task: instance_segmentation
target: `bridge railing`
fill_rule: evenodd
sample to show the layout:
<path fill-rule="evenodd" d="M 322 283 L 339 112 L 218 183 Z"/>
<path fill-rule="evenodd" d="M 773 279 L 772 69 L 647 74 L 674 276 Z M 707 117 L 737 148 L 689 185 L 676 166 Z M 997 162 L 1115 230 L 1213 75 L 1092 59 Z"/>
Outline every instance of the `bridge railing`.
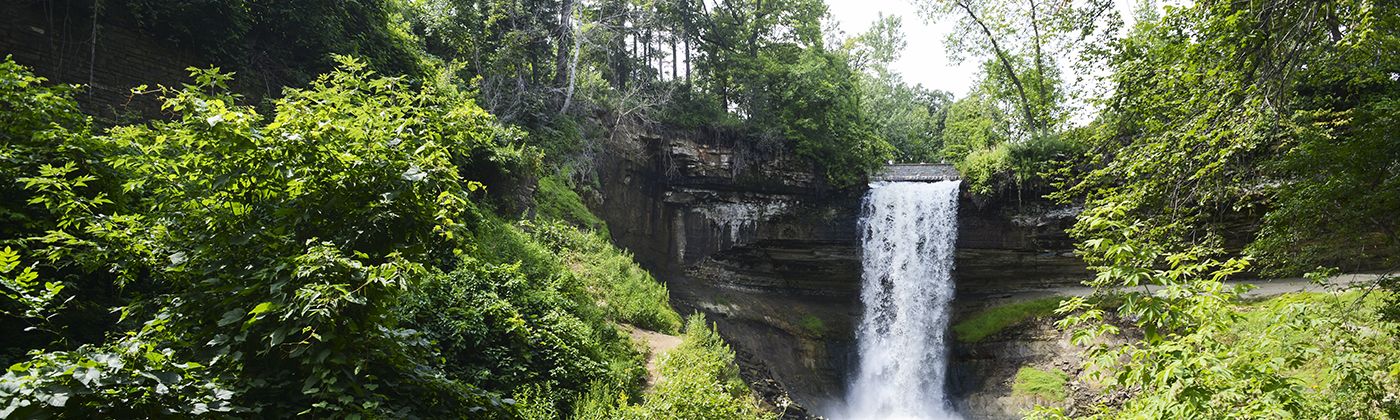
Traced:
<path fill-rule="evenodd" d="M 871 182 L 934 182 L 961 179 L 960 173 L 950 164 L 893 164 L 886 166 L 869 178 Z"/>

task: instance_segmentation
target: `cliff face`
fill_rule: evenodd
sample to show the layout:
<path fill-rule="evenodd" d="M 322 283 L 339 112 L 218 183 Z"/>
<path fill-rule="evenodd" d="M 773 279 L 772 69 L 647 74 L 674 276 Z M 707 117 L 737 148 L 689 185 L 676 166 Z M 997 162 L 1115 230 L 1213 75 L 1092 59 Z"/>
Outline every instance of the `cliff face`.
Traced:
<path fill-rule="evenodd" d="M 855 358 L 853 329 L 860 316 L 861 239 L 858 224 L 863 187 L 834 189 L 806 162 L 782 151 L 764 150 L 755 143 L 722 134 L 660 129 L 637 129 L 619 137 L 598 164 L 602 196 L 596 210 L 608 223 L 616 242 L 634 252 L 639 260 L 670 286 L 673 303 L 681 312 L 704 311 L 739 354 L 742 374 L 768 402 L 780 406 L 794 402 L 815 412 L 840 400 Z M 977 202 L 965 197 L 960 204 L 956 278 L 960 303 L 1036 287 L 1075 283 L 1084 277 L 1083 264 L 1069 254 L 1070 243 L 1063 230 L 1073 220 L 1074 209 L 1051 206 L 1042 200 Z M 793 406 L 787 413 L 799 418 L 807 412 Z"/>

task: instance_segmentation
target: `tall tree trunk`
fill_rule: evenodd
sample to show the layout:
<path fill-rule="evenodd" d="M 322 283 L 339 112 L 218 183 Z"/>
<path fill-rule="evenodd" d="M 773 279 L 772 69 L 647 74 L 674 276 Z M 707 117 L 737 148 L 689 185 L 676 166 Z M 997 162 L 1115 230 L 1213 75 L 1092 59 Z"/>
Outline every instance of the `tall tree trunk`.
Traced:
<path fill-rule="evenodd" d="M 989 40 L 1000 63 L 1011 79 L 1021 101 L 1021 107 L 1025 115 L 1027 122 L 1032 125 L 1032 130 L 1038 130 L 1034 125 L 1035 118 L 1032 111 L 1023 85 L 1014 68 L 1010 62 L 1005 51 L 1000 46 L 995 36 L 965 1 L 959 1 L 955 4 L 963 9 L 968 15 L 980 28 Z"/>
<path fill-rule="evenodd" d="M 1042 40 L 1038 18 L 1037 3 L 1033 0 L 1029 0 L 1031 16 L 1031 25 L 1033 32 L 1034 57 L 1037 76 L 1037 86 L 1039 94 L 1036 106 L 1036 115 L 1042 119 L 1047 109 L 1048 94 L 1046 90 L 1042 50 Z M 1037 135 L 1042 134 L 1048 124 L 1046 121 L 1031 121 L 1032 128 L 1037 130 Z"/>
<path fill-rule="evenodd" d="M 577 28 L 571 28 L 573 44 L 571 58 L 568 65 L 567 72 L 568 73 L 564 101 L 558 114 L 565 114 L 570 106 L 575 89 L 576 77 L 576 73 L 581 49 L 582 29 L 583 25 L 578 23 Z M 576 4 L 578 2 L 570 2 Z"/>
<path fill-rule="evenodd" d="M 575 35 L 572 23 L 573 7 L 577 0 L 561 0 L 561 6 L 559 12 L 559 29 L 557 47 L 555 79 L 554 85 L 561 86 L 565 84 L 570 76 L 568 58 L 571 44 L 577 44 L 576 42 L 572 42 Z"/>

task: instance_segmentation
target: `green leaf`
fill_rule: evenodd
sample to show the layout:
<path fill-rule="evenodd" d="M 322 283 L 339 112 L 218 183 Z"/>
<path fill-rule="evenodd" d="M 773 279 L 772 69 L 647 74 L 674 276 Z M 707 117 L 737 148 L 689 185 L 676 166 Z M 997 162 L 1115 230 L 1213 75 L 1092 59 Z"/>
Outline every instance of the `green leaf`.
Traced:
<path fill-rule="evenodd" d="M 218 326 L 226 326 L 237 322 L 242 319 L 245 313 L 240 309 L 232 309 L 225 312 L 217 323 Z"/>
<path fill-rule="evenodd" d="M 270 311 L 274 308 L 274 304 L 271 302 L 262 302 L 255 306 L 248 314 L 255 315 L 259 315 Z"/>

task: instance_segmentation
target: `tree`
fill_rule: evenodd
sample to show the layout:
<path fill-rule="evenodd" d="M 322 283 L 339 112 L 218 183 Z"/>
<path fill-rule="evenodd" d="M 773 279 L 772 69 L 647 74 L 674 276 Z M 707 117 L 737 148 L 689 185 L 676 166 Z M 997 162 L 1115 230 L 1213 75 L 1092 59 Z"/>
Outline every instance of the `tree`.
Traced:
<path fill-rule="evenodd" d="M 1096 346 L 1097 366 L 1117 370 L 1116 387 L 1137 387 L 1136 397 L 1101 414 L 1110 417 L 1216 417 L 1238 413 L 1264 417 L 1387 417 L 1400 412 L 1388 396 L 1395 384 L 1371 373 L 1387 369 L 1356 353 L 1325 361 L 1345 373 L 1336 388 L 1348 398 L 1331 398 L 1330 391 L 1304 390 L 1286 374 L 1298 360 L 1257 360 L 1257 352 L 1223 347 L 1208 337 L 1232 324 L 1235 316 L 1227 307 L 1242 290 L 1221 283 L 1258 263 L 1274 274 L 1292 274 L 1345 263 L 1350 269 L 1393 267 L 1400 253 L 1394 232 L 1395 214 L 1400 213 L 1400 151 L 1392 137 L 1400 125 L 1394 117 L 1400 90 L 1394 71 L 1398 59 L 1387 51 L 1400 43 L 1396 4 L 1370 1 L 1207 1 L 1165 11 L 1160 20 L 1143 20 L 1114 49 L 1111 60 L 1115 90 L 1099 120 L 1105 128 L 1092 137 L 1085 167 L 1057 197 L 1086 206 L 1071 234 L 1082 241 L 1079 252 L 1098 274 L 1088 283 L 1121 304 L 1105 310 L 1077 297 L 1061 307 L 1066 326 L 1077 326 L 1076 341 L 1087 344 L 1099 335 L 1116 333 L 1119 327 L 1105 320 L 1110 310 L 1145 333 L 1144 339 L 1121 346 Z M 1352 348 L 1355 342 L 1339 337 L 1327 345 Z M 1394 279 L 1383 275 L 1379 285 L 1394 287 Z M 1327 318 L 1302 322 L 1344 324 Z M 1258 222 L 1259 232 L 1238 232 Z"/>
<path fill-rule="evenodd" d="M 925 17 L 934 20 L 953 17 L 958 27 L 949 39 L 949 47 L 955 57 L 991 55 L 983 68 L 992 80 L 1005 80 L 1005 97 L 1018 116 L 1017 124 L 1018 137 L 1032 137 L 1045 135 L 1054 130 L 1058 123 L 1054 116 L 1061 105 L 1056 78 L 1058 65 L 1054 57 L 1046 57 L 1045 50 L 1072 51 L 1082 41 L 1091 37 L 1110 34 L 1115 25 L 1112 2 L 1100 0 L 1084 2 L 1049 2 L 1030 0 L 1024 2 L 1005 0 L 978 2 L 967 0 L 927 0 L 920 3 Z"/>
<path fill-rule="evenodd" d="M 939 152 L 943 147 L 943 133 L 944 119 L 951 97 L 947 92 L 927 90 L 920 85 L 911 86 L 904 82 L 898 73 L 891 71 L 888 66 L 898 59 L 906 45 L 899 16 L 882 17 L 865 32 L 844 41 L 843 50 L 859 73 L 859 85 L 862 113 L 870 118 L 875 134 L 893 147 L 895 159 L 907 162 L 933 162 L 941 160 Z"/>

